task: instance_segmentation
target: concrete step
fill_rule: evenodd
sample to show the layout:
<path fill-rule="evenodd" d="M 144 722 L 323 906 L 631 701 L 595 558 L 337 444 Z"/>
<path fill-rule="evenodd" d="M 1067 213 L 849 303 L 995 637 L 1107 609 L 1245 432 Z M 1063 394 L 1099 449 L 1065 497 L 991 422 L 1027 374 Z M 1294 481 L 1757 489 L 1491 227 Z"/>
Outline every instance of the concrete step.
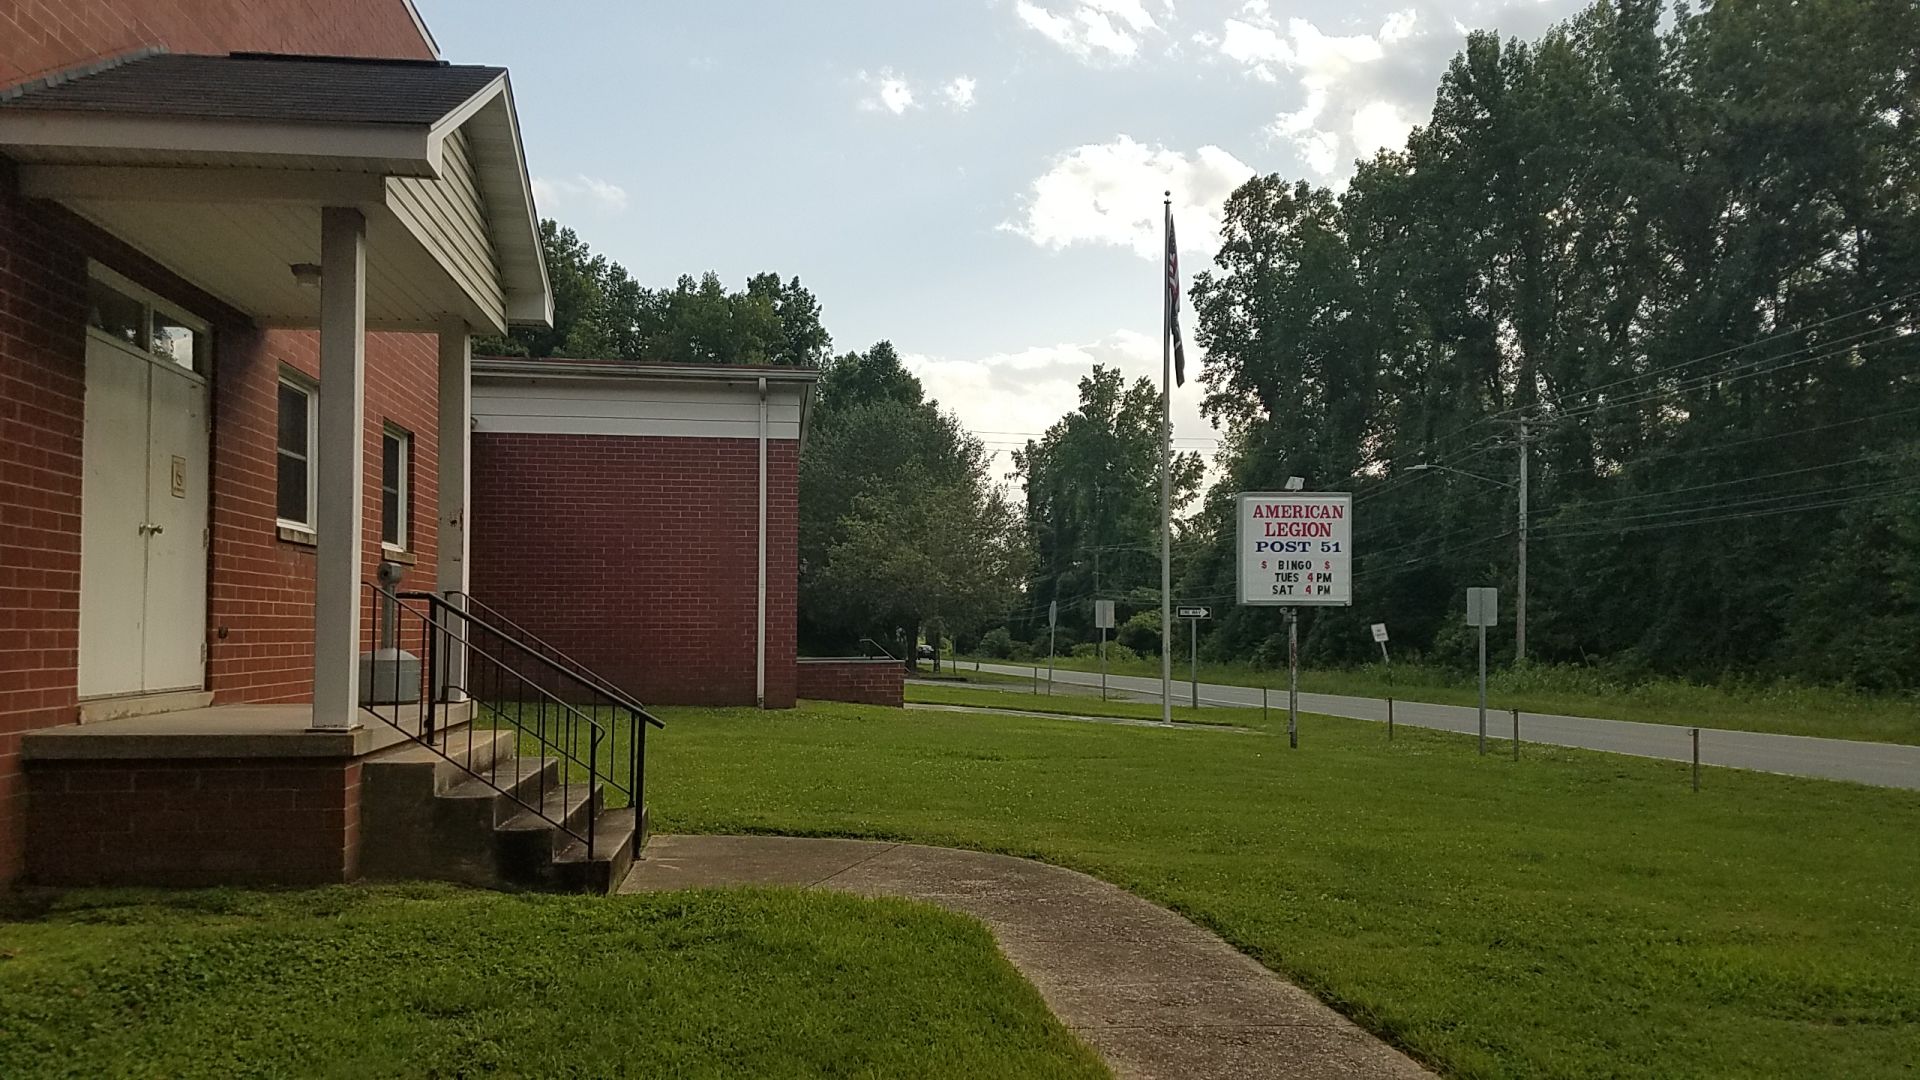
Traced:
<path fill-rule="evenodd" d="M 491 812 L 485 819 L 489 827 L 497 827 L 523 810 L 523 804 L 538 805 L 548 792 L 558 788 L 561 764 L 558 759 L 507 756 L 497 760 L 490 769 L 478 771 L 478 775 L 463 774 L 458 782 L 436 793 L 439 799 L 449 802 L 467 802 L 487 805 Z"/>
<path fill-rule="evenodd" d="M 604 894 L 613 892 L 626 877 L 633 863 L 636 849 L 644 845 L 647 833 L 647 816 L 644 808 L 623 807 L 602 812 L 596 823 L 595 841 L 591 852 L 581 841 L 570 838 L 553 859 L 554 879 L 567 890 Z"/>
<path fill-rule="evenodd" d="M 464 725 L 436 735 L 430 746 L 410 740 L 369 756 L 364 763 L 363 769 L 378 776 L 384 785 L 420 787 L 427 796 L 445 792 L 466 781 L 471 773 L 489 773 L 516 751 L 516 739 L 513 732 L 478 729 Z"/>

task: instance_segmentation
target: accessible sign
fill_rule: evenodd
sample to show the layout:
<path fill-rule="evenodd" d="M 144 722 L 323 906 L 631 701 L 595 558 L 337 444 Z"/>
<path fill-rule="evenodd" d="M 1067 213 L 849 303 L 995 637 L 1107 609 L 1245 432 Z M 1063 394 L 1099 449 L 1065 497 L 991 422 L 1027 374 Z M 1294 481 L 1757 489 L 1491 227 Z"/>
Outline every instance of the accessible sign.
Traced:
<path fill-rule="evenodd" d="M 1350 606 L 1352 602 L 1352 500 L 1348 493 L 1303 492 L 1241 493 L 1236 500 L 1239 603 L 1250 605 L 1289 606 Z"/>

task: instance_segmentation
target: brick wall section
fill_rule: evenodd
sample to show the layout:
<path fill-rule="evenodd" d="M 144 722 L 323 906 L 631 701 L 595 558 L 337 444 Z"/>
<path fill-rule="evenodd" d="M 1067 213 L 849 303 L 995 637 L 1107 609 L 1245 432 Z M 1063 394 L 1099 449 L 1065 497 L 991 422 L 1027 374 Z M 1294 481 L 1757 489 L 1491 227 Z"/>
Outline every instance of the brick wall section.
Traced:
<path fill-rule="evenodd" d="M 754 704 L 757 558 L 758 442 L 752 439 L 481 433 L 473 437 L 472 586 L 477 597 L 647 703 Z M 767 705 L 784 709 L 796 699 L 797 441 L 776 439 L 769 445 Z"/>
<path fill-rule="evenodd" d="M 797 662 L 798 696 L 803 699 L 836 701 L 897 707 L 904 707 L 905 669 L 898 660 L 802 659 Z"/>
<path fill-rule="evenodd" d="M 278 539 L 275 521 L 277 389 L 283 366 L 318 378 L 318 339 L 311 333 L 240 331 L 220 340 L 215 380 L 210 593 L 209 685 L 219 703 L 303 702 L 311 698 L 315 553 L 314 548 Z M 388 424 L 412 434 L 411 555 L 417 561 L 407 569 L 403 588 L 433 588 L 437 551 L 437 344 L 431 335 L 369 334 L 367 348 L 367 406 L 364 424 L 363 576 L 369 579 L 383 556 L 380 544 L 381 434 Z"/>
<path fill-rule="evenodd" d="M 17 0 L 0 6 L 0 87 L 147 46 L 163 46 L 174 52 L 216 54 L 238 51 L 425 58 L 432 55 L 401 0 Z"/>
<path fill-rule="evenodd" d="M 224 884 L 322 884 L 349 881 L 358 876 L 361 765 L 354 760 L 262 760 L 246 761 L 38 761 L 29 772 L 28 860 L 33 884 L 63 887 L 126 884 L 188 886 Z"/>

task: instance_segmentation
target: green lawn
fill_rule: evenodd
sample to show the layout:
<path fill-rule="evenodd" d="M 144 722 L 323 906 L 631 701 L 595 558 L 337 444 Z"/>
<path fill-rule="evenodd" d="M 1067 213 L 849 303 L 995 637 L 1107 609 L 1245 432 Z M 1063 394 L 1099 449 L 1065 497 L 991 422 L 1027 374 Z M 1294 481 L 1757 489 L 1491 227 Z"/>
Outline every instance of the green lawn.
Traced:
<path fill-rule="evenodd" d="M 1038 695 L 962 685 L 940 685 L 908 684 L 905 688 L 906 701 L 996 709 L 1158 720 L 1162 719 L 1161 704 L 1122 700 L 1100 700 L 1097 695 L 1075 694 Z M 1173 711 L 1173 722 L 1206 725 L 1253 724 L 1261 720 L 1260 709 L 1200 708 L 1176 705 Z"/>
<path fill-rule="evenodd" d="M 1522 763 L 1474 755 L 1468 738 L 1408 728 L 1389 746 L 1378 724 L 1307 717 L 1299 752 L 1277 737 L 1224 736 L 1013 717 L 815 705 L 788 713 L 675 709 L 650 743 L 649 798 L 661 831 L 773 832 L 903 839 L 1028 855 L 1083 869 L 1185 913 L 1449 1075 L 1466 1077 L 1641 1076 L 1911 1077 L 1920 1039 L 1920 794 L 1709 768 L 1697 795 L 1678 764 L 1529 745 Z"/>
<path fill-rule="evenodd" d="M 1529 712 L 1583 716 L 1655 723 L 1920 745 L 1920 697 L 1856 695 L 1839 689 L 1780 685 L 1735 689 L 1702 686 L 1664 678 L 1628 685 L 1587 669 L 1542 665 L 1489 672 L 1489 703 L 1501 710 L 1516 708 Z M 1302 691 L 1471 706 L 1478 702 L 1474 679 L 1432 665 L 1374 665 L 1351 669 L 1301 669 L 1300 684 Z M 1286 687 L 1287 670 L 1204 663 L 1199 668 L 1200 681 L 1226 685 Z M 1158 678 L 1161 672 L 1156 658 L 1109 666 L 1110 674 Z M 1098 672 L 1098 659 L 1059 658 L 1060 669 Z M 1176 685 L 1186 678 L 1186 665 L 1175 663 Z M 1031 666 L 1026 662 L 985 660 L 984 662 Z"/>
<path fill-rule="evenodd" d="M 1106 1076 L 1096 1057 L 1058 1024 L 977 923 L 922 904 L 782 890 L 672 893 L 614 898 L 511 896 L 431 886 L 296 892 L 73 893 L 47 912 L 15 913 L 0 923 L 0 1078 L 455 1077 L 737 1077 Z"/>

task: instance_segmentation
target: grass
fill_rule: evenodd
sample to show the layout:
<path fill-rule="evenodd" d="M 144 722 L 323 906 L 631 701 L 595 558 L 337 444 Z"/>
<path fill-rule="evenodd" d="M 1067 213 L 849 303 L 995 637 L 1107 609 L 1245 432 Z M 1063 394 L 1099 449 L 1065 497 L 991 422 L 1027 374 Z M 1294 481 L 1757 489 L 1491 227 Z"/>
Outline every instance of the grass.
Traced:
<path fill-rule="evenodd" d="M 1920 745 L 1920 698 L 1856 694 L 1839 689 L 1780 684 L 1746 687 L 1710 687 L 1668 678 L 1626 683 L 1593 669 L 1550 665 L 1489 671 L 1489 704 L 1536 713 L 1584 716 L 1664 724 Z M 1301 669 L 1302 691 L 1470 706 L 1478 703 L 1475 679 L 1435 665 L 1372 665 L 1349 669 Z M 1199 670 L 1201 681 L 1227 685 L 1285 687 L 1288 672 L 1245 665 L 1202 663 Z M 1159 678 L 1158 660 L 1110 664 L 1109 674 Z M 1061 669 L 1098 672 L 1098 660 L 1061 657 L 1056 663 Z M 1176 683 L 1185 677 L 1186 665 L 1176 663 Z M 1026 664 L 988 659 L 983 663 Z"/>
<path fill-rule="evenodd" d="M 1467 738 L 1409 728 L 1390 746 L 1376 724 L 1306 717 L 1299 752 L 1272 737 L 1220 737 L 1029 718 L 814 705 L 792 712 L 668 709 L 669 728 L 650 742 L 649 798 L 662 831 L 773 832 L 915 840 L 1037 857 L 1090 872 L 1188 915 L 1448 1075 L 1462 1077 L 1684 1076 L 1909 1077 L 1920 1050 L 1920 794 L 1711 768 L 1695 795 L 1682 765 L 1531 745 L 1522 762 L 1476 757 Z"/>
<path fill-rule="evenodd" d="M 980 708 L 1156 720 L 1163 718 L 1160 704 L 1114 699 L 1102 701 L 1096 693 L 1062 694 L 1058 685 L 1054 695 L 960 686 L 910 684 L 905 687 L 906 701 Z M 1261 717 L 1258 709 L 1193 708 L 1177 704 L 1172 711 L 1173 722 L 1203 725 L 1232 725 L 1257 723 Z"/>
<path fill-rule="evenodd" d="M 916 903 L 784 890 L 671 893 L 606 899 L 498 895 L 435 886 L 290 892 L 79 892 L 52 907 L 0 921 L 0 1075 L 8 1078 L 373 1077 L 1106 1076 L 1095 1056 L 1062 1028 L 977 923 Z"/>

